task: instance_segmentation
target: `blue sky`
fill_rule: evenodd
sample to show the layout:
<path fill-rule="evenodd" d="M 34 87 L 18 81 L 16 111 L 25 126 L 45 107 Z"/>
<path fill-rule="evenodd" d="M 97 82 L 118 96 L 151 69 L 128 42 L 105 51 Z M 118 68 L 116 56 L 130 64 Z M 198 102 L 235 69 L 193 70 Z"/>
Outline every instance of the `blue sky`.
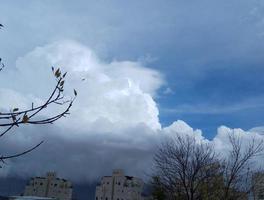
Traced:
<path fill-rule="evenodd" d="M 146 66 L 158 70 L 164 74 L 167 85 L 160 89 L 159 94 L 155 99 L 159 106 L 161 123 L 166 126 L 177 119 L 182 119 L 195 128 L 201 128 L 207 137 L 211 138 L 215 133 L 218 126 L 223 124 L 233 127 L 240 127 L 244 129 L 263 125 L 264 109 L 263 97 L 264 71 L 263 62 L 264 44 L 264 17 L 263 13 L 264 5 L 261 1 L 255 0 L 250 1 L 242 0 L 238 1 L 234 0 L 212 1 L 207 0 L 197 1 L 192 0 L 188 1 L 175 0 L 171 1 L 74 1 L 25 1 L 1 1 L 0 18 L 5 27 L 1 34 L 0 40 L 3 47 L 0 52 L 8 65 L 13 66 L 16 59 L 35 47 L 61 39 L 73 39 L 93 48 L 100 57 L 105 60 L 143 60 Z M 168 87 L 170 92 L 163 93 Z"/>

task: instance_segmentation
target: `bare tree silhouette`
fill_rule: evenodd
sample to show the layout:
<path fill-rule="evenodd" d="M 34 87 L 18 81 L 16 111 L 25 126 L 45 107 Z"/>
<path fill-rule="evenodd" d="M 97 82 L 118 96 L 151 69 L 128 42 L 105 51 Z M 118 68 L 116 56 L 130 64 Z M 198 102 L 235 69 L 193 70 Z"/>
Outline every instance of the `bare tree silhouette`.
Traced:
<path fill-rule="evenodd" d="M 158 149 L 154 157 L 155 171 L 152 182 L 155 199 L 159 200 L 163 199 L 176 200 L 200 200 L 204 199 L 211 200 L 220 200 L 224 199 L 229 200 L 247 199 L 249 195 L 253 193 L 255 187 L 258 183 L 252 179 L 257 172 L 263 173 L 263 169 L 259 168 L 255 169 L 252 166 L 252 159 L 261 154 L 264 151 L 263 140 L 257 140 L 254 136 L 247 142 L 242 143 L 242 139 L 239 135 L 231 134 L 229 136 L 230 149 L 225 157 L 215 153 L 215 149 L 209 144 L 205 142 L 196 141 L 194 137 L 178 135 L 162 144 Z"/>
<path fill-rule="evenodd" d="M 10 130 L 21 125 L 30 124 L 36 125 L 43 124 L 51 124 L 57 120 L 70 114 L 69 111 L 77 95 L 76 89 L 74 92 L 74 97 L 69 99 L 65 99 L 64 93 L 64 87 L 65 79 L 67 72 L 63 73 L 61 72 L 60 68 L 56 68 L 52 67 L 52 71 L 56 81 L 54 88 L 51 92 L 47 97 L 43 104 L 39 105 L 34 105 L 33 101 L 30 108 L 22 110 L 19 109 L 19 107 L 13 108 L 8 112 L 0 112 L 0 138 L 7 134 Z M 38 144 L 22 152 L 16 154 L 6 155 L 1 155 L 0 160 L 3 164 L 8 159 L 21 156 L 28 153 L 32 151 L 41 145 L 44 141 L 40 141 Z M 47 117 L 41 116 L 42 111 L 49 109 L 50 105 L 54 105 L 62 107 L 62 111 Z M 0 71 L 3 71 L 5 65 L 0 57 Z M 4 26 L 0 23 L 0 29 Z"/>

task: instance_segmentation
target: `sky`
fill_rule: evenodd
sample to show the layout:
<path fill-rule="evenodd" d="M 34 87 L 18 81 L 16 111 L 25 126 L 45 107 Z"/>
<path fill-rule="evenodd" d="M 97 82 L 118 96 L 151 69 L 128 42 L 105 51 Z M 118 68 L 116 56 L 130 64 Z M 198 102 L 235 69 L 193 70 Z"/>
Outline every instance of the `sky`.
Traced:
<path fill-rule="evenodd" d="M 14 107 L 27 108 L 32 102 L 41 102 L 50 92 L 55 82 L 50 69 L 52 65 L 68 72 L 66 83 L 67 95 L 71 95 L 74 87 L 78 92 L 78 96 L 71 111 L 71 115 L 50 126 L 26 126 L 15 130 L 0 142 L 0 153 L 21 150 L 45 138 L 45 143 L 35 152 L 20 159 L 13 160 L 1 171 L 2 175 L 18 174 L 24 177 L 43 174 L 48 170 L 56 170 L 62 175 L 78 181 L 90 181 L 108 173 L 114 168 L 125 168 L 129 173 L 141 176 L 150 171 L 152 156 L 156 146 L 167 136 L 180 132 L 184 134 L 193 134 L 202 140 L 212 140 L 220 150 L 224 149 L 226 134 L 230 132 L 241 133 L 245 139 L 251 134 L 263 134 L 264 102 L 264 71 L 262 54 L 264 53 L 264 2 L 260 0 L 202 0 L 198 1 L 166 0 L 139 0 L 132 1 L 110 0 L 77 0 L 73 1 L 51 0 L 23 0 L 7 1 L 1 0 L 0 5 L 0 23 L 5 26 L 0 33 L 0 55 L 7 67 L 0 74 L 1 85 L 0 96 L 1 109 L 9 109 Z M 58 112 L 57 108 L 52 108 L 42 115 Z"/>

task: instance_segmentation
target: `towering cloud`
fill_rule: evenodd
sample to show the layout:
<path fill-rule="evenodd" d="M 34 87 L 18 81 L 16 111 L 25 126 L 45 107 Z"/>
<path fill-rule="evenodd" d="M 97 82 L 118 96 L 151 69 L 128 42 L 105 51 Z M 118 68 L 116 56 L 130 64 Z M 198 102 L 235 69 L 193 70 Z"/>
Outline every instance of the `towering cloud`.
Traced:
<path fill-rule="evenodd" d="M 50 69 L 51 66 L 58 67 L 68 72 L 66 87 L 68 89 L 65 93 L 70 96 L 74 87 L 78 92 L 78 97 L 71 110 L 71 115 L 50 126 L 27 126 L 18 128 L 0 141 L 0 153 L 20 151 L 34 144 L 43 139 L 46 141 L 39 149 L 21 158 L 12 160 L 0 171 L 1 175 L 10 175 L 29 176 L 42 174 L 49 170 L 56 170 L 61 175 L 76 181 L 91 181 L 106 173 L 110 173 L 113 168 L 123 168 L 129 173 L 140 176 L 150 172 L 152 157 L 157 145 L 165 139 L 179 133 L 182 134 L 195 135 L 199 140 L 209 142 L 203 136 L 201 130 L 195 130 L 183 121 L 176 121 L 168 127 L 161 127 L 159 120 L 159 111 L 155 99 L 159 89 L 165 82 L 163 75 L 159 72 L 148 68 L 139 62 L 127 61 L 118 61 L 106 62 L 97 57 L 91 49 L 74 41 L 62 41 L 36 48 L 16 61 L 16 70 L 6 73 L 1 82 L 0 99 L 1 110 L 12 107 L 25 107 L 30 106 L 32 101 L 40 103 L 52 87 L 54 82 Z M 226 127 L 220 127 L 216 136 L 212 141 L 220 151 L 225 149 L 227 134 L 231 132 L 241 135 L 246 142 L 253 134 L 260 138 L 264 137 L 258 134 L 259 130 L 247 132 L 240 129 L 233 130 Z M 43 116 L 51 112 L 56 112 L 56 108 L 50 108 Z M 16 80 L 12 84 L 9 80 Z"/>

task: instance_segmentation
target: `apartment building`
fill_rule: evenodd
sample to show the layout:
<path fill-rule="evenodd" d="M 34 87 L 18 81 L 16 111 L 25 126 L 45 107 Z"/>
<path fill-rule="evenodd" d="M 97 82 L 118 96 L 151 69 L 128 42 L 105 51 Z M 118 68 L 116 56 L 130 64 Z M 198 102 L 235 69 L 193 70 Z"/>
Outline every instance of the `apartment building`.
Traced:
<path fill-rule="evenodd" d="M 104 176 L 101 180 L 100 185 L 96 186 L 96 191 L 95 200 L 141 200 L 143 199 L 142 194 L 144 184 L 142 180 L 139 178 L 124 175 L 123 170 L 113 170 L 112 176 Z"/>
<path fill-rule="evenodd" d="M 47 197 L 52 198 L 60 200 L 71 200 L 72 198 L 72 183 L 69 181 L 57 177 L 55 172 L 48 172 L 46 176 L 47 177 L 37 177 L 31 178 L 31 179 L 26 187 L 25 186 L 24 196 L 28 196 Z"/>
<path fill-rule="evenodd" d="M 6 199 L 9 200 L 54 200 L 54 198 L 39 197 L 27 196 L 12 196 Z"/>

